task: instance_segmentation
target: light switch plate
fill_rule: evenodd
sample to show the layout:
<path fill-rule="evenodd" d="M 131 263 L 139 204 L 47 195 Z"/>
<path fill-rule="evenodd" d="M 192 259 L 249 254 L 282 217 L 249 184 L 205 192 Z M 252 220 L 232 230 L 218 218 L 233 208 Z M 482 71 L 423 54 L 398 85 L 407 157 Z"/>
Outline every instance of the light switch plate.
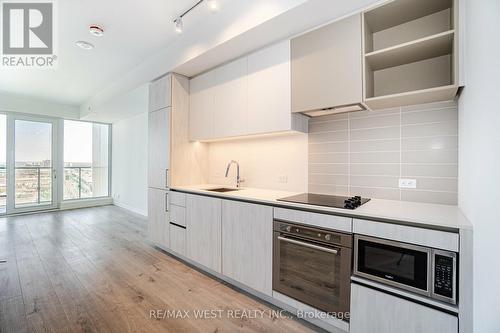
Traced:
<path fill-rule="evenodd" d="M 417 183 L 416 179 L 399 179 L 399 188 L 410 188 L 414 189 L 417 187 Z"/>

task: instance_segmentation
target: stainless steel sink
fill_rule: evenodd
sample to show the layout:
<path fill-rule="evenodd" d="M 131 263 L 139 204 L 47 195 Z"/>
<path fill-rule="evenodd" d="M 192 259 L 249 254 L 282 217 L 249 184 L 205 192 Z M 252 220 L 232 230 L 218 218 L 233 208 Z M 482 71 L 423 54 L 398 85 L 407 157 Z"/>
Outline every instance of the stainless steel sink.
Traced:
<path fill-rule="evenodd" d="M 218 188 L 206 189 L 204 190 L 210 191 L 223 193 L 224 192 L 238 191 L 240 189 L 230 188 L 220 187 L 222 188 Z"/>

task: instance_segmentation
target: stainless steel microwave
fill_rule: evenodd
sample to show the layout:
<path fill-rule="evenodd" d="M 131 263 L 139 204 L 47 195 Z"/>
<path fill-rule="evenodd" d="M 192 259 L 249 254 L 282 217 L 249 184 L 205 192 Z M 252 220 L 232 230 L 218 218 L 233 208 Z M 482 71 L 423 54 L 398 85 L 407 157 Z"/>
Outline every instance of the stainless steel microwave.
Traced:
<path fill-rule="evenodd" d="M 427 247 L 360 235 L 354 235 L 354 275 L 430 297 L 442 301 L 453 304 L 457 304 L 457 254 L 453 252 L 440 250 Z"/>

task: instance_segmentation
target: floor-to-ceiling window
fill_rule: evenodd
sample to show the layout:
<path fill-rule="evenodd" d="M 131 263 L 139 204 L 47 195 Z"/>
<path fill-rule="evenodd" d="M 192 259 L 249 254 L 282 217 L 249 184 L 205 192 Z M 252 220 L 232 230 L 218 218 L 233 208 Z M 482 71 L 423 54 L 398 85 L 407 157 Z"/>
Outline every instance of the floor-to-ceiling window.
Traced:
<path fill-rule="evenodd" d="M 53 156 L 53 122 L 49 121 L 36 121 L 20 119 L 16 119 L 14 132 L 15 136 L 14 144 L 15 168 L 14 172 L 15 208 L 50 205 L 53 203 L 53 169 L 54 165 Z"/>
<path fill-rule="evenodd" d="M 58 208 L 62 200 L 68 200 L 109 197 L 110 189 L 110 124 L 63 120 L 56 118 L 5 112 L 0 114 L 0 215 Z"/>
<path fill-rule="evenodd" d="M 6 154 L 7 122 L 7 118 L 5 114 L 0 114 L 0 213 L 5 213 L 6 209 L 7 189 L 7 175 L 6 168 L 7 162 L 6 158 Z"/>
<path fill-rule="evenodd" d="M 109 125 L 78 121 L 74 121 L 64 120 L 64 173 L 63 196 L 63 200 L 69 200 L 102 197 L 109 196 Z"/>

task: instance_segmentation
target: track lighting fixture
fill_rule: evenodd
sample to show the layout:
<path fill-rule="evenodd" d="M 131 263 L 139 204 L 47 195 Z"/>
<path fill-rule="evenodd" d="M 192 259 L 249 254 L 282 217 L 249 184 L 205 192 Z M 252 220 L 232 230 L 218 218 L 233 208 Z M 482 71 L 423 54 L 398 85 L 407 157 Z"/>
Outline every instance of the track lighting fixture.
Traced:
<path fill-rule="evenodd" d="M 207 0 L 207 5 L 210 11 L 213 12 L 217 12 L 219 8 L 217 0 Z"/>
<path fill-rule="evenodd" d="M 181 34 L 183 31 L 183 24 L 182 17 L 180 16 L 174 20 L 175 27 L 175 31 L 179 34 Z"/>
<path fill-rule="evenodd" d="M 203 2 L 205 1 L 209 10 L 213 13 L 219 10 L 219 4 L 217 0 L 200 0 L 191 7 L 176 18 L 174 20 L 175 31 L 179 34 L 183 32 L 183 17 Z"/>

